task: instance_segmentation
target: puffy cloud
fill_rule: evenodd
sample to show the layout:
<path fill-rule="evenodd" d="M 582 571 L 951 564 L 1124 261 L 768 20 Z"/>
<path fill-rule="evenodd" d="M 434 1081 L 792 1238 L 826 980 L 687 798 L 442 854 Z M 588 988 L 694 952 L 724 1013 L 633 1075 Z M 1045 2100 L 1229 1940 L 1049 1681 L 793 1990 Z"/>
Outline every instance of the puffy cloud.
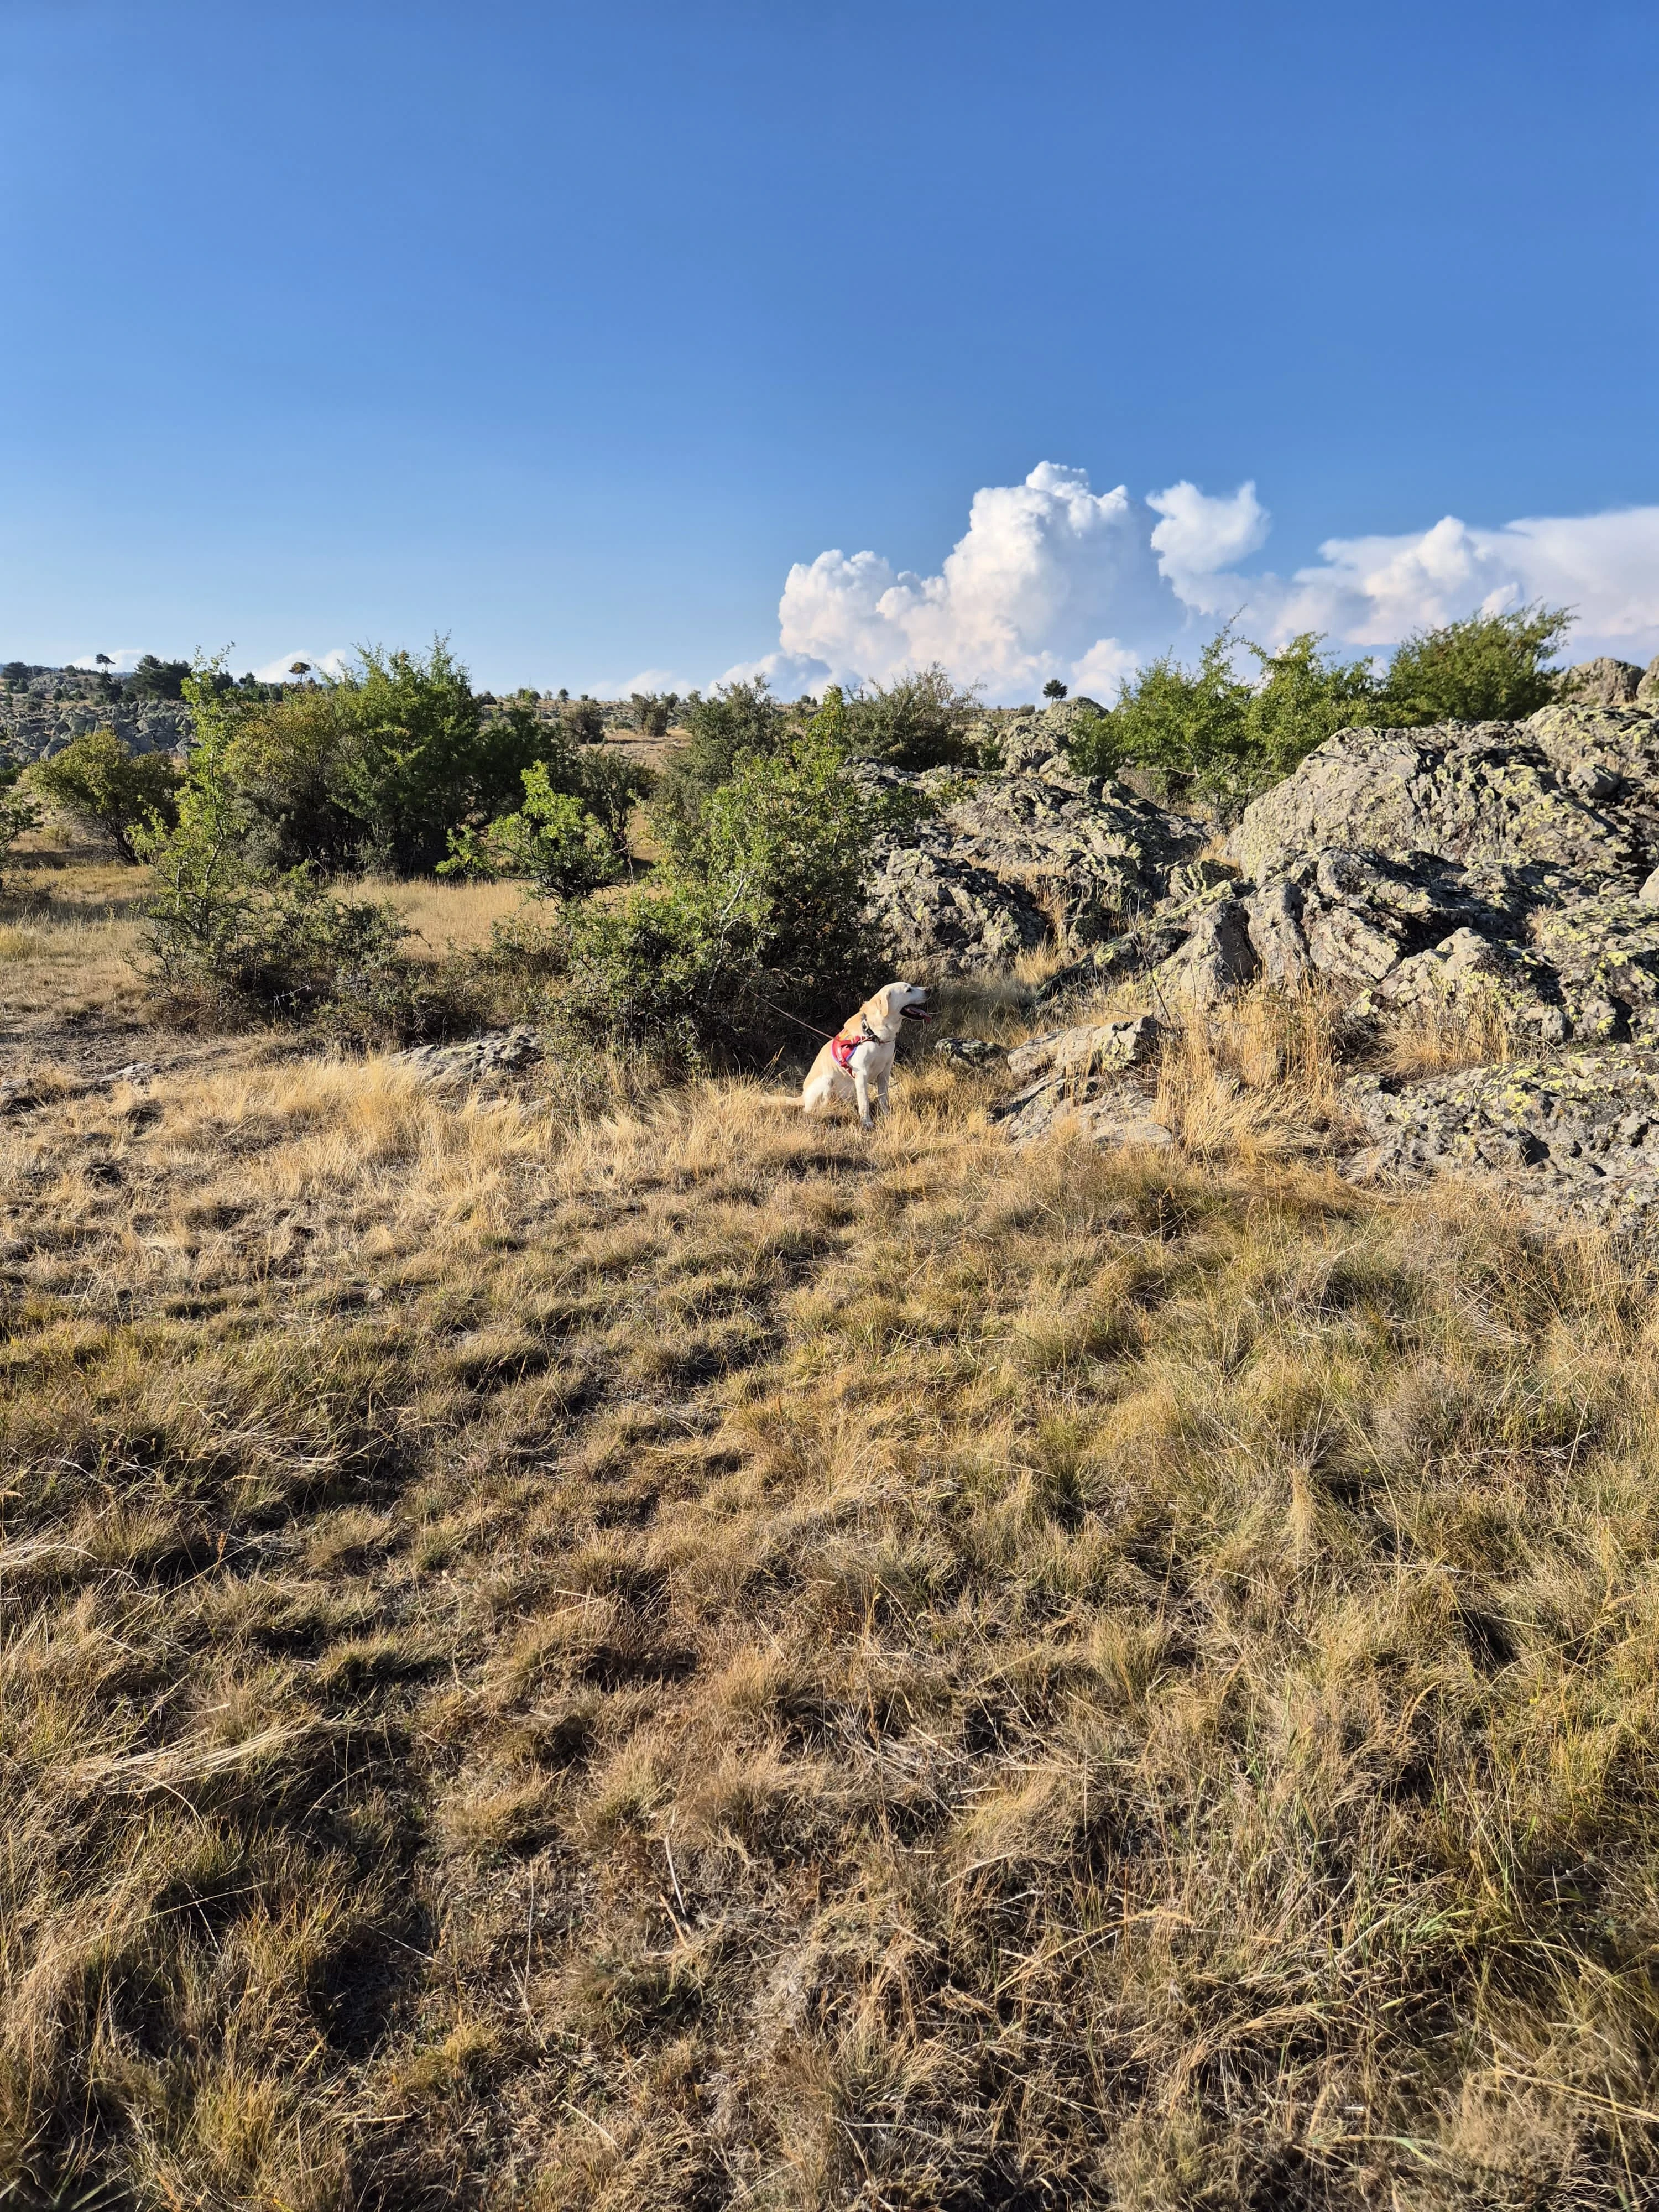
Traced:
<path fill-rule="evenodd" d="M 1249 611 L 1277 638 L 1312 629 L 1361 647 L 1390 645 L 1412 630 L 1481 612 L 1507 611 L 1539 599 L 1577 611 L 1570 651 L 1577 659 L 1601 653 L 1644 661 L 1659 647 L 1659 507 L 1647 507 L 1580 517 L 1523 519 L 1496 528 L 1474 528 L 1449 515 L 1420 533 L 1328 540 L 1321 548 L 1322 563 L 1298 569 L 1288 580 L 1272 576 L 1236 580 L 1249 597 Z"/>
<path fill-rule="evenodd" d="M 1048 676 L 1073 674 L 1082 664 L 1115 667 L 1137 642 L 1179 627 L 1182 612 L 1151 550 L 1148 511 L 1122 486 L 1096 495 L 1085 471 L 1043 462 L 1020 485 L 983 488 L 972 499 L 968 527 L 934 577 L 897 571 L 875 552 L 828 551 L 790 570 L 780 606 L 780 654 L 758 665 L 781 684 L 802 681 L 817 688 L 830 677 L 889 680 L 904 670 L 940 661 L 961 681 L 981 684 L 994 696 L 1031 692 Z"/>
<path fill-rule="evenodd" d="M 1186 604 L 1208 608 L 1216 574 L 1258 549 L 1267 536 L 1271 518 L 1256 497 L 1254 482 L 1247 482 L 1229 497 L 1211 497 L 1184 479 L 1164 491 L 1149 494 L 1146 504 L 1163 519 L 1151 530 L 1150 541 L 1160 571 Z"/>
<path fill-rule="evenodd" d="M 764 674 L 786 696 L 837 681 L 883 680 L 938 660 L 960 682 L 979 684 L 994 701 L 1031 697 L 1048 676 L 1107 699 L 1140 662 L 1175 644 L 1188 647 L 1220 617 L 1239 614 L 1244 632 L 1270 644 L 1310 629 L 1352 648 L 1389 647 L 1415 628 L 1541 599 L 1575 608 L 1574 657 L 1607 652 L 1644 661 L 1659 648 L 1659 507 L 1572 518 L 1530 518 L 1486 529 L 1448 517 L 1420 532 L 1327 540 L 1319 562 L 1284 576 L 1239 568 L 1266 542 L 1271 518 L 1249 481 L 1227 495 L 1208 495 L 1187 479 L 1136 500 L 1123 485 L 1097 495 L 1084 471 L 1043 461 L 1018 485 L 981 488 L 972 498 L 967 529 L 933 576 L 896 570 L 878 552 L 829 550 L 790 568 L 780 605 L 779 650 L 728 671 L 725 680 Z"/>

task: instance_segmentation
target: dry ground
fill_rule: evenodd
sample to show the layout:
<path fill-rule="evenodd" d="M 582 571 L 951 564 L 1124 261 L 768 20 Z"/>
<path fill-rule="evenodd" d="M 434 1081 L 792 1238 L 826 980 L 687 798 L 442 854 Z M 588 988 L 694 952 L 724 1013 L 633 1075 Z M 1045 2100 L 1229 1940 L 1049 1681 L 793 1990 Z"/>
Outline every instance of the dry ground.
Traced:
<path fill-rule="evenodd" d="M 1186 1155 L 1011 1154 L 974 1079 L 912 1067 L 878 1134 L 804 1124 L 775 1089 L 710 1084 L 582 1121 L 546 1086 L 504 1100 L 434 1097 L 387 1060 L 325 1061 L 264 1037 L 204 1041 L 141 1086 L 63 1083 L 0 1121 L 0 2205 L 584 2208 L 1637 2206 L 1658 2191 L 1659 1314 L 1650 1280 L 1594 1245 L 1547 1245 L 1486 1199 L 1367 1196 L 1343 1186 L 1305 1135 L 1330 1105 L 1329 1036 L 1316 1010 L 1260 1006 L 1170 1059 L 1162 1098 Z M 4 970 L 9 1046 L 78 992 L 105 1069 L 132 1057 L 118 884 L 109 920 L 22 912 Z"/>

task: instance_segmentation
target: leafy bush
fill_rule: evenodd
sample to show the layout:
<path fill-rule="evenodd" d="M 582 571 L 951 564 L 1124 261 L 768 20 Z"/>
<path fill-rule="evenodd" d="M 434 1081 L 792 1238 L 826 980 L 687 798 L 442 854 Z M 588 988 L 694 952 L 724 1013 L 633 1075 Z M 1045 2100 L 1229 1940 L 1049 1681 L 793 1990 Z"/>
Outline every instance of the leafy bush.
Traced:
<path fill-rule="evenodd" d="M 1510 614 L 1474 617 L 1410 636 L 1395 653 L 1389 671 L 1384 696 L 1413 721 L 1519 720 L 1534 712 L 1556 696 L 1559 680 L 1546 665 L 1565 639 L 1573 619 L 1568 611 L 1536 605 Z"/>
<path fill-rule="evenodd" d="M 562 718 L 568 738 L 585 745 L 602 743 L 605 734 L 605 720 L 603 709 L 599 703 L 585 696 L 563 707 Z"/>
<path fill-rule="evenodd" d="M 712 794 L 731 781 L 741 755 L 772 755 L 789 742 L 790 726 L 782 705 L 772 697 L 765 678 L 718 688 L 708 698 L 692 693 L 683 718 L 690 740 L 665 763 L 653 812 L 660 833 L 671 848 L 693 833 Z"/>
<path fill-rule="evenodd" d="M 1114 708 L 1074 723 L 1069 744 L 1073 765 L 1085 775 L 1108 776 L 1130 766 L 1151 773 L 1169 791 L 1194 790 L 1231 811 L 1292 771 L 1306 755 L 1339 729 L 1358 726 L 1419 726 L 1443 720 L 1510 719 L 1532 711 L 1554 695 L 1555 679 L 1543 664 L 1570 626 L 1565 611 L 1534 608 L 1517 615 L 1475 617 L 1408 638 L 1381 678 L 1369 661 L 1344 662 L 1321 652 L 1322 638 L 1306 632 L 1276 653 L 1237 639 L 1229 625 L 1205 647 L 1194 668 L 1166 653 L 1124 684 Z M 1234 658 L 1241 643 L 1259 665 L 1254 683 L 1237 673 Z"/>
<path fill-rule="evenodd" d="M 672 695 L 658 696 L 635 693 L 630 696 L 630 703 L 634 710 L 635 726 L 642 735 L 659 738 L 666 735 L 672 725 L 673 714 L 678 701 Z"/>
<path fill-rule="evenodd" d="M 465 873 L 526 881 L 539 896 L 576 898 L 615 878 L 622 865 L 617 842 L 609 829 L 570 793 L 554 789 L 545 764 L 537 763 L 524 772 L 524 802 L 519 811 L 499 817 L 482 831 L 468 828 L 452 833 L 450 857 L 438 866 L 439 874 Z"/>
<path fill-rule="evenodd" d="M 573 762 L 562 763 L 566 787 L 604 827 L 620 856 L 626 856 L 629 828 L 635 805 L 653 790 L 655 780 L 649 769 L 608 744 L 580 747 Z"/>
<path fill-rule="evenodd" d="M 526 769 L 543 763 L 558 786 L 570 784 L 577 770 L 568 732 L 522 697 L 497 708 L 473 691 L 465 670 L 438 640 L 426 656 L 365 647 L 356 667 L 338 682 L 301 687 L 274 701 L 237 701 L 236 746 L 228 765 L 246 804 L 255 855 L 265 865 L 282 868 L 311 862 L 329 870 L 374 865 L 404 875 L 429 870 L 444 857 L 452 830 L 469 823 L 477 827 L 515 807 Z"/>
<path fill-rule="evenodd" d="M 303 686 L 237 717 L 226 763 L 228 774 L 246 811 L 249 856 L 255 865 L 279 871 L 309 863 L 329 872 L 349 871 L 360 864 L 368 828 L 347 799 L 347 761 L 356 739 L 355 696 L 346 685 Z"/>
<path fill-rule="evenodd" d="M 880 805 L 848 775 L 837 747 L 808 733 L 775 753 L 741 753 L 730 779 L 714 789 L 653 882 L 613 907 L 589 903 L 571 916 L 570 1007 L 588 1027 L 624 1040 L 680 1034 L 706 1042 L 732 1040 L 769 1023 L 770 999 L 806 1019 L 843 1012 L 847 994 L 866 986 L 876 957 L 865 913 L 867 854 Z"/>
<path fill-rule="evenodd" d="M 979 705 L 975 691 L 956 687 L 941 665 L 935 664 L 926 670 L 902 677 L 888 686 L 875 684 L 860 690 L 847 702 L 847 743 L 854 754 L 894 766 L 916 770 L 973 763 L 976 754 L 966 734 L 968 721 Z"/>
<path fill-rule="evenodd" d="M 174 818 L 180 771 L 168 755 L 155 753 L 135 755 L 114 731 L 106 728 L 79 733 L 54 757 L 35 763 L 27 773 L 30 789 L 88 831 L 108 841 L 125 861 L 135 865 L 138 857 L 133 841 L 135 831 L 154 820 L 167 825 Z"/>
<path fill-rule="evenodd" d="M 407 927 L 389 905 L 336 898 L 307 866 L 274 874 L 250 866 L 247 842 L 247 811 L 231 765 L 238 730 L 234 713 L 204 677 L 187 678 L 184 694 L 194 709 L 197 738 L 177 793 L 176 818 L 170 828 L 156 817 L 131 832 L 136 854 L 151 866 L 155 883 L 144 909 L 150 974 L 167 989 L 293 1017 L 350 1012 L 369 1027 L 408 1027 L 414 979 L 398 950 Z"/>

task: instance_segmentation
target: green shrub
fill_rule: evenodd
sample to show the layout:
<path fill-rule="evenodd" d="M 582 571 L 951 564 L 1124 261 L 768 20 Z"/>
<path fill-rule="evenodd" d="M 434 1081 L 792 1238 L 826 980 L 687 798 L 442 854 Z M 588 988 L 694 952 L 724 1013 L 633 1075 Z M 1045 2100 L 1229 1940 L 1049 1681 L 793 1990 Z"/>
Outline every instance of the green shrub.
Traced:
<path fill-rule="evenodd" d="M 663 770 L 653 812 L 658 829 L 671 848 L 692 834 L 712 793 L 730 781 L 741 756 L 774 754 L 790 741 L 790 725 L 782 705 L 772 697 L 765 678 L 720 688 L 706 699 L 693 692 L 683 717 L 690 740 L 671 757 Z"/>
<path fill-rule="evenodd" d="M 894 766 L 915 770 L 977 763 L 976 750 L 967 736 L 969 720 L 979 707 L 975 690 L 957 688 L 937 663 L 922 672 L 907 674 L 886 687 L 878 684 L 862 689 L 846 702 L 846 742 L 854 754 Z"/>
<path fill-rule="evenodd" d="M 715 788 L 653 882 L 614 906 L 589 903 L 571 915 L 570 1008 L 588 1027 L 623 1041 L 679 1035 L 702 1043 L 734 1042 L 775 1021 L 771 1000 L 806 1020 L 844 1013 L 847 994 L 866 988 L 878 957 L 865 913 L 868 848 L 880 822 L 880 805 L 852 779 L 836 745 L 805 733 L 779 752 L 741 754 L 728 781 Z"/>
<path fill-rule="evenodd" d="M 40 808 L 26 794 L 9 788 L 0 788 L 0 865 L 3 862 L 17 837 L 39 824 L 41 817 Z"/>
<path fill-rule="evenodd" d="M 247 807 L 231 765 L 239 732 L 235 708 L 210 684 L 208 672 L 186 680 L 184 694 L 195 712 L 196 741 L 177 792 L 176 818 L 170 827 L 156 817 L 131 832 L 135 853 L 151 866 L 154 884 L 145 905 L 144 946 L 151 977 L 172 993 L 293 1017 L 331 1017 L 336 1025 L 373 1029 L 417 1027 L 421 984 L 398 950 L 407 927 L 389 904 L 338 899 L 309 866 L 277 872 L 259 870 L 249 861 Z"/>
<path fill-rule="evenodd" d="M 670 729 L 678 700 L 673 695 L 635 694 L 631 695 L 630 702 L 634 711 L 635 727 L 643 735 L 658 738 L 665 737 Z"/>
<path fill-rule="evenodd" d="M 252 853 L 263 865 L 278 869 L 312 862 L 328 871 L 375 866 L 402 875 L 430 870 L 444 858 L 453 830 L 478 826 L 516 807 L 526 769 L 542 764 L 557 787 L 571 787 L 578 779 L 575 753 L 567 730 L 521 696 L 498 707 L 473 691 L 466 672 L 440 639 L 426 656 L 364 647 L 355 667 L 337 682 L 300 688 L 273 702 L 250 701 L 240 716 L 230 769 L 246 804 Z"/>
<path fill-rule="evenodd" d="M 29 789 L 88 831 L 108 841 L 126 863 L 137 862 L 133 832 L 155 820 L 167 826 L 174 817 L 180 771 L 168 755 L 155 753 L 135 755 L 114 731 L 106 728 L 79 733 L 54 757 L 35 763 L 27 773 Z"/>
<path fill-rule="evenodd" d="M 1565 640 L 1573 618 L 1569 611 L 1536 605 L 1510 614 L 1474 617 L 1411 635 L 1396 652 L 1390 664 L 1383 696 L 1412 721 L 1521 720 L 1550 702 L 1558 694 L 1559 678 L 1546 665 Z"/>
<path fill-rule="evenodd" d="M 561 763 L 565 787 L 605 830 L 620 855 L 626 856 L 629 829 L 635 806 L 654 788 L 655 779 L 648 768 L 613 747 L 602 744 L 581 747 L 572 760 Z"/>
<path fill-rule="evenodd" d="M 302 686 L 238 716 L 226 766 L 246 811 L 249 856 L 256 866 L 279 871 L 309 863 L 331 872 L 349 872 L 360 865 L 368 827 L 345 799 L 347 760 L 355 740 L 354 695 L 347 685 Z"/>
<path fill-rule="evenodd" d="M 1340 729 L 1358 726 L 1419 726 L 1443 720 L 1513 719 L 1533 710 L 1554 695 L 1557 682 L 1542 663 L 1565 635 L 1571 617 L 1563 611 L 1534 608 L 1517 615 L 1477 617 L 1416 635 L 1398 649 L 1384 678 L 1367 661 L 1344 662 L 1322 653 L 1319 635 L 1304 633 L 1275 653 L 1238 639 L 1228 625 L 1205 647 L 1194 668 L 1164 653 L 1123 686 L 1113 709 L 1075 721 L 1069 743 L 1073 763 L 1082 775 L 1107 777 L 1131 766 L 1150 774 L 1170 793 L 1192 790 L 1230 811 L 1292 771 L 1310 752 Z M 1240 644 L 1256 661 L 1260 675 L 1252 682 L 1237 673 L 1234 660 Z"/>
<path fill-rule="evenodd" d="M 437 868 L 440 874 L 464 873 L 527 882 L 538 896 L 576 898 L 611 880 L 620 872 L 623 858 L 613 834 L 575 796 L 554 789 L 545 765 L 538 763 L 523 773 L 524 800 L 520 810 L 498 818 L 482 831 L 468 828 L 452 833 L 450 856 Z"/>

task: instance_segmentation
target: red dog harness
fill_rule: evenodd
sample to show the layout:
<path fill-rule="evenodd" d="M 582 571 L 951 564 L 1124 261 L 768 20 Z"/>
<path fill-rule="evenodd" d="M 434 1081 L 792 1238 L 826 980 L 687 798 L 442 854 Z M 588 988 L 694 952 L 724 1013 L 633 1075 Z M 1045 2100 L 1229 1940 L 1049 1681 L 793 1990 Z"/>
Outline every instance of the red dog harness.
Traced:
<path fill-rule="evenodd" d="M 856 1036 L 840 1034 L 830 1041 L 832 1057 L 843 1071 L 851 1073 L 851 1058 L 861 1044 L 878 1043 L 882 1041 L 872 1035 L 860 1017 L 860 1033 Z"/>

